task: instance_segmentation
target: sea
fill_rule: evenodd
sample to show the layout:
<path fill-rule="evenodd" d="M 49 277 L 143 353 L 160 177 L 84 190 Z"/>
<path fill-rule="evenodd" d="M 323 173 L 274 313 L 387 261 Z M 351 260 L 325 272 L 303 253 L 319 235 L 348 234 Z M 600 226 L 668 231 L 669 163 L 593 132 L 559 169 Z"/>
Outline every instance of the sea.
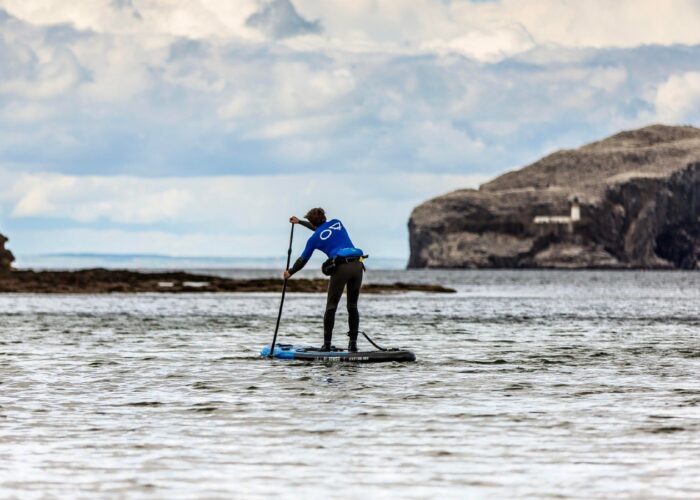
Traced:
<path fill-rule="evenodd" d="M 700 272 L 413 270 L 373 266 L 369 260 L 365 281 L 438 283 L 456 289 L 456 294 L 408 293 L 360 296 L 361 328 L 382 346 L 411 348 L 417 356 L 416 363 L 363 365 L 289 362 L 259 358 L 259 350 L 271 341 L 280 302 L 280 293 L 55 295 L 0 294 L 0 498 L 132 499 L 341 498 L 700 498 Z M 281 342 L 314 345 L 322 343 L 323 294 L 289 294 L 285 301 L 279 336 Z M 211 266 L 181 267 L 228 277 L 278 277 L 281 266 Z M 344 346 L 347 314 L 340 308 L 334 342 Z M 301 273 L 317 277 L 315 268 Z"/>

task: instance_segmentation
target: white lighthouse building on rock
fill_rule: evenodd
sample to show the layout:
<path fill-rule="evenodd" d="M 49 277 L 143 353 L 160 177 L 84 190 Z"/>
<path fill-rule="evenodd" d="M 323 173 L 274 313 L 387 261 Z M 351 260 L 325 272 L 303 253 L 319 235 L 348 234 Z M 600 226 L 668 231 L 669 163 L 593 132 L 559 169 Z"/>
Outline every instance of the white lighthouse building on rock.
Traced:
<path fill-rule="evenodd" d="M 533 222 L 536 224 L 571 224 L 581 220 L 581 215 L 580 204 L 577 197 L 572 199 L 570 207 L 570 216 L 558 215 L 545 215 L 535 216 Z"/>

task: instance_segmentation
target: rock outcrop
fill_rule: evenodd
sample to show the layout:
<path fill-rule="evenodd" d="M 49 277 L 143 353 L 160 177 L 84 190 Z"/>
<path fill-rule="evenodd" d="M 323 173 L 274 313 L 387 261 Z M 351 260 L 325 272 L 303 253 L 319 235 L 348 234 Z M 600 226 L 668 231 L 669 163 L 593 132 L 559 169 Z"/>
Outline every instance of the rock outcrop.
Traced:
<path fill-rule="evenodd" d="M 10 270 L 13 261 L 15 260 L 13 254 L 9 250 L 5 248 L 5 244 L 7 243 L 8 239 L 4 235 L 0 234 L 0 272 L 5 272 Z"/>
<path fill-rule="evenodd" d="M 621 132 L 604 140 L 573 150 L 558 151 L 524 168 L 504 174 L 474 190 L 459 190 L 430 200 L 415 208 L 409 220 L 410 252 L 409 268 L 697 268 L 700 249 L 700 130 L 695 127 L 654 125 L 637 130 Z"/>
<path fill-rule="evenodd" d="M 141 272 L 125 270 L 111 270 L 98 268 L 72 271 L 47 271 L 15 270 L 0 274 L 0 293 L 61 293 L 84 294 L 121 293 L 206 293 L 231 292 L 269 292 L 280 293 L 282 279 L 234 279 L 183 272 Z M 395 282 L 397 283 L 373 283 L 362 285 L 363 293 L 397 293 L 415 291 L 434 293 L 455 293 L 454 289 L 438 285 Z M 328 286 L 328 279 L 295 279 L 288 281 L 287 292 L 325 293 Z"/>

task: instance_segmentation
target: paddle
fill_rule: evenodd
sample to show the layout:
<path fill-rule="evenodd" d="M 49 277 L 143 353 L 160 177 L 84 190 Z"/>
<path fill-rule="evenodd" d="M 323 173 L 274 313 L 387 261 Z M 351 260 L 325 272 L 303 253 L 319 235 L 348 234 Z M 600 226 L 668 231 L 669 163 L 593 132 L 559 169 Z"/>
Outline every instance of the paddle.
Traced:
<path fill-rule="evenodd" d="M 282 313 L 284 300 L 286 292 L 288 278 L 284 280 L 281 300 L 275 330 L 270 350 L 269 357 L 272 358 L 273 356 Z M 294 229 L 294 225 L 292 222 L 289 244 L 287 255 L 286 271 L 289 269 L 292 249 L 292 245 Z"/>

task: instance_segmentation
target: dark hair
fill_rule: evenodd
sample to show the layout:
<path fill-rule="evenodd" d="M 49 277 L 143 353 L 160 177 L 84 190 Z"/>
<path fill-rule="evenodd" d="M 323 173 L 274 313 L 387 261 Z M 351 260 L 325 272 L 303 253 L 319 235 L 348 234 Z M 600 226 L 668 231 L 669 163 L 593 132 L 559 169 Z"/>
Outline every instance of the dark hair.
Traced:
<path fill-rule="evenodd" d="M 313 226 L 318 227 L 327 221 L 326 217 L 325 212 L 323 208 L 317 207 L 318 208 L 313 208 L 308 211 L 305 217 Z"/>

